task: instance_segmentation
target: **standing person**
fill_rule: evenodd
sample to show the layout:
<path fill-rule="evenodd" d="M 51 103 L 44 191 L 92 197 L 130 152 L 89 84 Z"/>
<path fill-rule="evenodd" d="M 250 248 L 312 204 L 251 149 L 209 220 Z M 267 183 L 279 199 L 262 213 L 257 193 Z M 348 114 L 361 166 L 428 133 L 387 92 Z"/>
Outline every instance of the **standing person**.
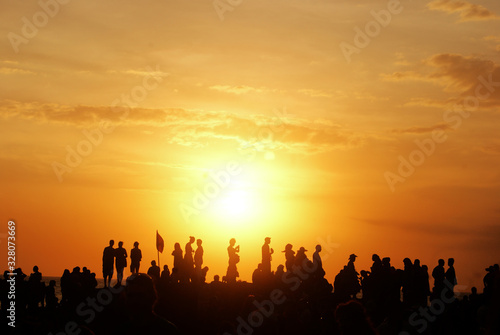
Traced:
<path fill-rule="evenodd" d="M 229 258 L 228 267 L 226 275 L 226 279 L 228 283 L 234 283 L 236 282 L 236 278 L 240 276 L 237 270 L 236 264 L 240 261 L 240 257 L 237 253 L 241 250 L 239 245 L 235 247 L 236 240 L 232 237 L 229 242 L 229 245 L 227 249 Z"/>
<path fill-rule="evenodd" d="M 315 252 L 313 254 L 313 268 L 315 273 L 319 278 L 323 278 L 325 274 L 325 272 L 322 266 L 322 260 L 320 254 L 320 253 L 322 250 L 322 249 L 321 245 L 317 244 L 315 248 Z"/>
<path fill-rule="evenodd" d="M 271 274 L 271 265 L 272 255 L 274 251 L 270 246 L 271 238 L 266 236 L 264 245 L 262 247 L 262 263 L 261 261 L 262 267 L 262 271 L 264 275 L 268 275 Z"/>
<path fill-rule="evenodd" d="M 140 249 L 138 248 L 139 244 L 138 241 L 134 242 L 134 247 L 135 248 L 131 249 L 130 255 L 131 261 L 130 270 L 132 274 L 136 274 L 139 273 L 140 263 L 140 262 L 142 258 L 142 253 Z"/>
<path fill-rule="evenodd" d="M 121 283 L 123 279 L 123 273 L 124 269 L 127 265 L 127 256 L 128 256 L 126 251 L 123 247 L 123 241 L 118 242 L 118 248 L 115 249 L 115 262 L 117 274 L 117 286 L 121 286 Z"/>
<path fill-rule="evenodd" d="M 198 276 L 201 276 L 201 273 L 203 261 L 203 257 L 204 251 L 202 245 L 202 241 L 203 240 L 199 239 L 195 242 L 197 243 L 197 248 L 195 252 L 194 259 L 195 270 Z"/>
<path fill-rule="evenodd" d="M 155 283 L 156 284 L 160 278 L 160 268 L 156 265 L 156 261 L 154 260 L 151 261 L 151 266 L 148 270 L 147 274 L 153 279 L 153 283 Z"/>
<path fill-rule="evenodd" d="M 109 246 L 104 248 L 102 260 L 103 264 L 103 269 L 104 287 L 110 286 L 111 281 L 113 274 L 114 262 L 115 254 L 115 250 L 113 247 L 114 243 L 114 239 L 109 241 Z"/>
<path fill-rule="evenodd" d="M 184 257 L 184 270 L 185 280 L 189 281 L 193 276 L 194 269 L 193 250 L 192 244 L 195 242 L 195 238 L 191 235 L 188 243 L 186 243 Z"/>
<path fill-rule="evenodd" d="M 183 251 L 179 243 L 175 243 L 174 245 L 174 249 L 172 253 L 173 258 L 174 257 L 172 273 L 174 272 L 174 268 L 177 273 L 177 275 L 180 275 L 183 270 Z"/>
<path fill-rule="evenodd" d="M 445 262 L 442 258 L 438 260 L 438 265 L 434 268 L 432 272 L 432 276 L 434 279 L 434 286 L 432 291 L 431 300 L 435 298 L 436 298 L 440 299 L 442 290 L 444 289 L 445 271 L 444 266 Z"/>
<path fill-rule="evenodd" d="M 285 263 L 286 271 L 288 272 L 292 272 L 293 269 L 292 268 L 294 264 L 295 260 L 295 251 L 293 251 L 293 245 L 291 244 L 287 244 L 284 251 L 281 251 L 285 253 L 285 259 L 286 259 Z"/>
<path fill-rule="evenodd" d="M 449 258 L 448 261 L 448 268 L 445 273 L 445 279 L 450 292 L 447 294 L 450 298 L 454 296 L 454 287 L 457 283 L 456 275 L 454 267 L 454 258 Z"/>

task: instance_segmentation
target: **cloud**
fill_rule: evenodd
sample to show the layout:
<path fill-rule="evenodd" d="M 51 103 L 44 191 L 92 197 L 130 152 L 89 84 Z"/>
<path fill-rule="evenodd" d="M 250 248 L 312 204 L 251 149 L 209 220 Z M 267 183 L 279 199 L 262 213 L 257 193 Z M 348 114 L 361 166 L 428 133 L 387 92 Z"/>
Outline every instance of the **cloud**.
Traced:
<path fill-rule="evenodd" d="M 17 68 L 5 67 L 1 67 L 0 70 L 0 74 L 4 74 L 8 75 L 13 74 L 22 74 L 20 75 L 29 74 L 34 74 L 34 72 Z"/>
<path fill-rule="evenodd" d="M 445 91 L 456 93 L 455 97 L 440 102 L 422 98 L 415 98 L 406 105 L 416 105 L 436 107 L 460 103 L 467 97 L 478 97 L 478 94 L 485 98 L 480 100 L 480 108 L 496 107 L 500 107 L 500 65 L 497 64 L 490 60 L 472 56 L 466 56 L 458 54 L 437 54 L 413 66 L 418 70 L 411 70 L 403 72 L 397 72 L 390 74 L 381 74 L 382 79 L 390 81 L 412 81 L 416 80 L 429 82 L 443 87 Z"/>
<path fill-rule="evenodd" d="M 160 134 L 168 143 L 193 148 L 202 148 L 219 142 L 236 143 L 237 148 L 243 150 L 250 148 L 258 152 L 281 150 L 291 153 L 310 155 L 336 150 L 344 150 L 360 146 L 365 142 L 363 137 L 328 120 L 321 119 L 315 120 L 296 118 L 286 112 L 275 111 L 273 115 L 259 115 L 241 116 L 225 112 L 190 111 L 179 109 L 155 109 L 137 108 L 129 109 L 127 117 L 122 117 L 124 111 L 105 106 L 69 106 L 36 102 L 26 103 L 3 99 L 0 103 L 0 118 L 9 119 L 17 118 L 35 122 L 83 128 L 95 128 L 104 120 L 121 127 L 133 127 L 145 134 Z"/>
<path fill-rule="evenodd" d="M 298 92 L 309 96 L 314 98 L 317 97 L 324 97 L 329 98 L 333 96 L 331 93 L 322 90 L 310 89 L 299 89 Z"/>
<path fill-rule="evenodd" d="M 234 86 L 226 85 L 215 85 L 209 87 L 210 89 L 215 90 L 221 92 L 229 93 L 238 95 L 245 94 L 253 92 L 258 93 L 264 93 L 270 91 L 266 88 L 257 88 L 249 86 L 243 85 Z"/>
<path fill-rule="evenodd" d="M 427 127 L 417 127 L 417 126 L 401 129 L 396 129 L 392 130 L 393 133 L 402 134 L 422 134 L 431 133 L 435 130 L 444 130 L 442 131 L 452 130 L 453 128 L 449 125 L 445 123 L 442 123 Z"/>
<path fill-rule="evenodd" d="M 488 9 L 480 5 L 470 3 L 465 1 L 449 0 L 434 0 L 427 4 L 427 7 L 431 10 L 443 11 L 449 14 L 455 13 L 459 13 L 460 18 L 459 22 L 471 21 L 492 20 L 500 18 L 494 13 Z"/>

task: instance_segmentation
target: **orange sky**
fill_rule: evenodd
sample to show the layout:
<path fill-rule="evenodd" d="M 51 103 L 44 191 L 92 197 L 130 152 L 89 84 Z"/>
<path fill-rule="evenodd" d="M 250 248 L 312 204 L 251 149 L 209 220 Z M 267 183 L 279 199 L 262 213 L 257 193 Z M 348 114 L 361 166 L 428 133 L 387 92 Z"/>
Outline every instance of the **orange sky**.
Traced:
<path fill-rule="evenodd" d="M 248 281 L 260 258 L 260 248 L 266 236 L 272 237 L 273 267 L 284 262 L 283 245 L 305 246 L 310 257 L 315 245 L 321 242 L 328 280 L 332 281 L 352 252 L 358 254 L 357 269 L 368 269 L 372 252 L 391 257 L 393 265 L 401 268 L 404 257 L 419 258 L 432 269 L 440 258 L 455 257 L 458 282 L 468 291 L 473 284 L 481 288 L 486 266 L 500 262 L 500 176 L 499 172 L 500 42 L 500 4 L 493 0 L 474 2 L 451 0 L 418 1 L 278 1 L 246 0 L 230 5 L 225 1 L 141 1 L 70 1 L 22 2 L 9 0 L 1 2 L 0 83 L 0 229 L 1 269 L 7 268 L 6 243 L 7 221 L 15 220 L 17 227 L 17 263 L 27 274 L 36 263 L 44 275 L 60 275 L 66 267 L 86 266 L 101 276 L 101 254 L 109 239 L 123 240 L 128 251 L 137 239 L 143 252 L 142 271 L 156 258 L 154 239 L 157 228 L 167 244 L 160 261 L 172 266 L 173 243 L 180 242 L 183 248 L 190 235 L 203 239 L 208 276 L 225 273 L 228 240 L 233 236 L 241 246 L 240 275 Z"/>

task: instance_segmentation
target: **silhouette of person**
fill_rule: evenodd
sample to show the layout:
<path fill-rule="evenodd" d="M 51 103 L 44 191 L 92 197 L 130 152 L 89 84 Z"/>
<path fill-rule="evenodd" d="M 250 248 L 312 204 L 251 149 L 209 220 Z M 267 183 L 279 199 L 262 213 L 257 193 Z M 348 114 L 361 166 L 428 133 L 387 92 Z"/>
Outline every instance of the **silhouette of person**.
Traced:
<path fill-rule="evenodd" d="M 147 273 L 153 280 L 153 282 L 157 282 L 159 280 L 160 276 L 160 268 L 156 265 L 156 261 L 154 260 L 151 261 L 151 266 L 148 270 Z"/>
<path fill-rule="evenodd" d="M 295 251 L 292 250 L 293 247 L 292 244 L 287 244 L 284 251 L 281 251 L 285 253 L 285 265 L 287 272 L 292 272 L 294 263 L 295 263 Z"/>
<path fill-rule="evenodd" d="M 55 294 L 55 290 L 56 282 L 55 280 L 50 280 L 49 285 L 46 287 L 45 294 L 46 308 L 50 310 L 54 310 L 56 307 L 58 303 L 58 299 Z"/>
<path fill-rule="evenodd" d="M 163 334 L 167 335 L 174 334 L 180 334 L 176 326 L 170 322 L 156 314 L 153 310 L 153 306 L 157 300 L 157 296 L 152 279 L 148 276 L 144 274 L 134 274 L 126 279 L 125 298 L 125 305 L 128 317 L 124 323 L 118 325 L 114 334 Z"/>
<path fill-rule="evenodd" d="M 163 270 L 161 273 L 161 278 L 160 276 L 161 281 L 165 283 L 169 283 L 170 281 L 170 271 L 168 265 L 164 265 Z"/>
<path fill-rule="evenodd" d="M 186 243 L 184 257 L 184 267 L 186 279 L 194 277 L 193 276 L 194 267 L 193 250 L 192 245 L 195 241 L 195 237 L 191 236 L 188 243 Z"/>
<path fill-rule="evenodd" d="M 382 269 L 382 262 L 379 255 L 377 254 L 373 254 L 372 257 L 373 264 L 371 267 L 371 274 L 376 276 L 380 274 Z"/>
<path fill-rule="evenodd" d="M 109 246 L 108 246 L 104 248 L 102 260 L 103 264 L 103 269 L 104 287 L 110 286 L 110 285 L 114 270 L 113 271 L 114 267 L 115 249 L 113 247 L 114 243 L 114 239 L 109 241 Z"/>
<path fill-rule="evenodd" d="M 175 268 L 177 273 L 179 276 L 183 270 L 183 252 L 179 243 L 175 243 L 174 245 L 174 249 L 171 255 L 174 257 L 173 266 L 172 272 Z"/>
<path fill-rule="evenodd" d="M 442 258 L 438 260 L 438 265 L 434 268 L 432 272 L 432 276 L 434 279 L 434 285 L 432 294 L 431 299 L 438 298 L 438 300 L 441 296 L 441 293 L 444 288 L 445 272 L 444 266 L 445 262 Z"/>
<path fill-rule="evenodd" d="M 445 273 L 445 279 L 447 282 L 448 291 L 447 294 L 450 298 L 454 296 L 454 287 L 457 283 L 456 275 L 454 267 L 454 258 L 449 258 L 448 261 L 448 268 Z"/>
<path fill-rule="evenodd" d="M 202 241 L 201 239 L 197 239 L 196 244 L 197 242 L 197 248 L 194 255 L 194 261 L 195 269 L 197 273 L 198 276 L 201 276 L 202 266 L 203 262 L 203 258 L 204 250 L 202 246 Z"/>
<path fill-rule="evenodd" d="M 138 248 L 139 244 L 136 240 L 134 243 L 134 247 L 131 251 L 130 255 L 131 261 L 130 270 L 132 274 L 137 273 L 139 273 L 140 263 L 140 262 L 142 258 L 142 253 L 140 249 Z"/>
<path fill-rule="evenodd" d="M 274 251 L 270 246 L 271 238 L 266 236 L 264 245 L 262 247 L 262 263 L 261 261 L 262 267 L 262 274 L 267 275 L 271 273 L 271 265 L 272 255 Z"/>
<path fill-rule="evenodd" d="M 321 245 L 317 244 L 315 248 L 315 252 L 313 254 L 313 263 L 315 271 L 315 273 L 318 277 L 323 278 L 325 274 L 325 272 L 322 265 L 322 260 L 320 254 L 320 253 L 322 250 L 322 249 Z"/>
<path fill-rule="evenodd" d="M 227 249 L 229 258 L 228 265 L 228 267 L 226 275 L 226 279 L 228 283 L 234 283 L 239 275 L 236 264 L 240 261 L 240 257 L 237 253 L 241 250 L 239 245 L 235 247 L 236 241 L 234 238 L 230 238 L 229 245 Z"/>
<path fill-rule="evenodd" d="M 40 302 L 43 308 L 44 302 L 45 285 L 42 281 L 42 275 L 39 271 L 38 265 L 33 267 L 33 273 L 29 277 L 28 281 L 29 295 L 29 306 L 32 310 L 38 308 Z"/>
<path fill-rule="evenodd" d="M 307 260 L 308 260 L 306 255 L 305 254 L 306 251 L 309 251 L 304 248 L 305 247 L 300 247 L 300 248 L 297 252 L 297 253 L 295 257 L 294 265 L 298 267 L 304 267 L 306 264 Z"/>
<path fill-rule="evenodd" d="M 117 286 L 121 286 L 121 285 L 123 278 L 123 273 L 124 269 L 127 265 L 127 256 L 128 256 L 126 251 L 123 247 L 123 243 L 121 240 L 118 244 L 118 248 L 115 249 L 115 261 L 117 273 Z"/>

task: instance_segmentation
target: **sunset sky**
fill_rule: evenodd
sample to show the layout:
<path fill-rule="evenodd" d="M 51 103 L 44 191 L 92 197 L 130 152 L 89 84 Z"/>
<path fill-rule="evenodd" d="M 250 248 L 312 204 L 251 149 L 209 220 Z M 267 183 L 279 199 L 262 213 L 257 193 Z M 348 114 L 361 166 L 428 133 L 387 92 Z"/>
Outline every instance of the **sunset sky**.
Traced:
<path fill-rule="evenodd" d="M 228 239 L 234 237 L 241 246 L 240 279 L 249 280 L 258 263 L 264 238 L 269 235 L 274 252 L 272 267 L 284 263 L 284 244 L 307 248 L 310 258 L 317 243 L 322 244 L 325 270 L 331 282 L 353 252 L 358 255 L 357 270 L 369 268 L 372 253 L 391 257 L 393 266 L 403 268 L 403 257 L 418 258 L 432 270 L 439 258 L 454 257 L 458 282 L 466 292 L 474 285 L 481 289 L 486 267 L 500 261 L 500 4 L 497 0 L 473 1 L 290 0 L 142 1 L 118 0 L 102 1 L 62 0 L 22 1 L 5 0 L 0 3 L 0 166 L 1 270 L 7 267 L 6 233 L 8 220 L 16 221 L 17 263 L 28 275 L 36 264 L 44 275 L 60 276 L 65 268 L 86 266 L 102 277 L 102 252 L 109 240 L 122 241 L 129 252 L 135 240 L 143 251 L 142 272 L 156 256 L 155 230 L 166 240 L 160 263 L 172 266 L 173 243 L 180 242 L 183 249 L 190 235 L 203 239 L 209 280 L 226 272 Z"/>

